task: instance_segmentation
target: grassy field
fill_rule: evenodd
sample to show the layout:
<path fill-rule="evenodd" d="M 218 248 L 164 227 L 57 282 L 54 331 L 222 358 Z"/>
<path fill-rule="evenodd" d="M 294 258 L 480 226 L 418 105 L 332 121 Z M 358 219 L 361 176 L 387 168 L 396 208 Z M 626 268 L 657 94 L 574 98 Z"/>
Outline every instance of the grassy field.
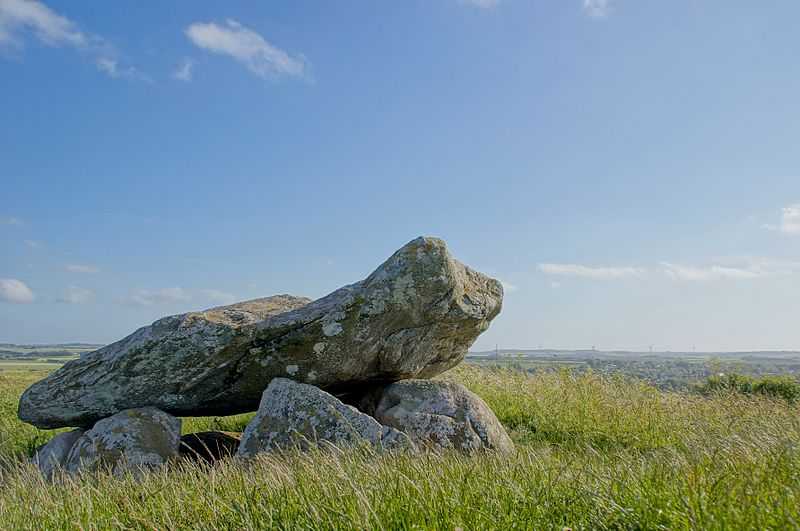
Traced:
<path fill-rule="evenodd" d="M 15 412 L 19 392 L 44 373 L 37 371 L 3 371 L 0 378 L 0 529 L 458 529 L 800 529 L 800 408 L 785 401 L 730 392 L 708 396 L 662 392 L 637 381 L 587 374 L 574 376 L 565 371 L 536 374 L 463 366 L 444 376 L 463 383 L 485 399 L 508 429 L 519 448 L 514 456 L 408 455 L 380 455 L 360 450 L 269 456 L 252 463 L 226 462 L 212 468 L 182 464 L 150 475 L 141 481 L 96 476 L 45 483 L 23 459 L 32 449 L 52 435 L 17 422 Z M 185 431 L 217 429 L 241 430 L 248 416 L 196 419 L 185 423 Z"/>
<path fill-rule="evenodd" d="M 43 370 L 47 371 L 54 370 L 70 360 L 67 358 L 33 358 L 31 359 L 0 359 L 0 373 L 7 371 L 11 371 L 16 373 L 22 371 L 39 371 Z"/>

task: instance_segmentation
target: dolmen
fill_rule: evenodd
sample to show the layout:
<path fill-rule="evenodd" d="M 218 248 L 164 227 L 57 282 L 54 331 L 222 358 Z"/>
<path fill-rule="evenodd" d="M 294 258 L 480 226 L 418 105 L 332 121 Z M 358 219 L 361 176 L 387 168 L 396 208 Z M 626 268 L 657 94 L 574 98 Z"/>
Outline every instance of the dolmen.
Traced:
<path fill-rule="evenodd" d="M 156 468 L 187 454 L 186 447 L 206 458 L 224 453 L 248 457 L 280 449 L 364 445 L 387 451 L 433 449 L 512 451 L 513 445 L 499 421 L 482 400 L 459 384 L 431 379 L 462 362 L 470 346 L 502 310 L 502 284 L 456 261 L 440 238 L 420 237 L 402 247 L 365 279 L 313 301 L 303 297 L 280 295 L 163 318 L 119 341 L 70 362 L 26 390 L 19 401 L 19 418 L 41 429 L 69 428 L 37 451 L 34 460 L 46 476 L 59 469 L 72 473 L 103 469 L 119 474 Z M 198 434 L 181 437 L 181 417 L 230 415 L 257 411 L 243 434 Z M 206 440 L 220 445 L 217 452 L 207 448 Z"/>

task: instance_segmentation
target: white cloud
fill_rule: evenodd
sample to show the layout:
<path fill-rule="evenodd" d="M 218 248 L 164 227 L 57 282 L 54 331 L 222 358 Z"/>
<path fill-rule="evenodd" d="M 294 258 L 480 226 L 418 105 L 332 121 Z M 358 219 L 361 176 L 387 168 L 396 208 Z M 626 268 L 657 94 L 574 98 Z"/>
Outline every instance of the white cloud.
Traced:
<path fill-rule="evenodd" d="M 115 79 L 119 78 L 133 80 L 143 81 L 148 83 L 152 83 L 152 79 L 148 76 L 132 66 L 121 66 L 118 60 L 110 57 L 102 56 L 96 59 L 96 65 L 98 69 L 106 74 L 110 77 Z"/>
<path fill-rule="evenodd" d="M 70 304 L 85 304 L 91 302 L 94 297 L 94 292 L 90 290 L 76 286 L 68 286 L 65 291 L 64 296 L 58 299 L 59 302 Z"/>
<path fill-rule="evenodd" d="M 768 277 L 792 275 L 800 272 L 800 262 L 796 262 L 763 258 L 747 258 L 743 259 L 722 261 L 731 263 L 716 264 L 701 266 L 684 265 L 665 262 L 660 263 L 662 272 L 669 277 L 677 280 L 694 281 L 735 280 L 744 280 Z"/>
<path fill-rule="evenodd" d="M 69 264 L 64 267 L 69 272 L 76 273 L 91 274 L 98 273 L 100 270 L 96 266 L 84 264 Z"/>
<path fill-rule="evenodd" d="M 503 287 L 504 292 L 506 293 L 510 293 L 518 291 L 519 287 L 507 281 L 498 278 Z"/>
<path fill-rule="evenodd" d="M 746 260 L 750 268 L 761 271 L 770 276 L 780 276 L 791 275 L 800 273 L 800 262 L 786 260 L 766 258 L 753 258 L 751 257 Z"/>
<path fill-rule="evenodd" d="M 39 249 L 43 247 L 43 243 L 39 241 L 33 240 L 31 240 L 27 239 L 29 240 L 24 240 L 25 245 L 32 249 Z"/>
<path fill-rule="evenodd" d="M 4 218 L 0 218 L 0 224 L 4 225 L 17 226 L 21 226 L 25 223 L 19 218 L 15 217 L 6 217 Z"/>
<path fill-rule="evenodd" d="M 98 70 L 112 77 L 150 81 L 148 77 L 132 66 L 120 66 L 113 47 L 101 37 L 81 31 L 75 23 L 66 17 L 57 13 L 38 0 L 0 0 L 0 46 L 23 48 L 23 34 L 32 33 L 41 42 L 50 46 L 68 46 L 93 56 Z"/>
<path fill-rule="evenodd" d="M 212 289 L 202 289 L 204 290 L 199 290 L 199 294 L 205 299 L 217 304 L 230 304 L 236 301 L 237 297 L 230 293 L 218 290 Z"/>
<path fill-rule="evenodd" d="M 551 281 L 550 284 L 551 288 L 556 289 L 560 288 L 561 287 L 561 283 L 557 281 Z"/>
<path fill-rule="evenodd" d="M 461 0 L 461 3 L 468 4 L 476 7 L 485 9 L 492 8 L 496 7 L 500 2 L 500 0 Z"/>
<path fill-rule="evenodd" d="M 12 303 L 32 303 L 35 297 L 31 289 L 23 282 L 17 279 L 1 278 L 0 281 L 0 301 Z"/>
<path fill-rule="evenodd" d="M 595 267 L 576 264 L 564 264 L 544 263 L 538 265 L 539 270 L 548 275 L 572 276 L 596 279 L 614 279 L 630 277 L 643 277 L 646 273 L 646 269 L 635 267 Z"/>
<path fill-rule="evenodd" d="M 785 234 L 794 235 L 800 235 L 800 203 L 795 203 L 782 209 L 781 219 L 779 225 L 769 224 L 762 226 L 767 229 L 781 232 Z"/>
<path fill-rule="evenodd" d="M 662 262 L 656 267 L 649 268 L 633 267 L 594 267 L 575 264 L 562 264 L 544 263 L 538 265 L 539 270 L 547 275 L 580 277 L 596 279 L 640 278 L 655 272 L 675 280 L 688 281 L 743 280 L 800 274 L 800 261 L 792 261 L 760 257 L 745 256 L 739 257 L 716 258 L 711 264 L 697 265 L 678 264 L 671 262 Z M 561 287 L 558 282 L 550 287 Z"/>
<path fill-rule="evenodd" d="M 755 270 L 715 265 L 701 267 L 681 265 L 664 262 L 661 265 L 664 273 L 671 278 L 679 280 L 696 281 L 718 280 L 725 279 L 750 279 L 764 276 L 762 272 Z"/>
<path fill-rule="evenodd" d="M 173 73 L 173 78 L 182 81 L 188 82 L 192 81 L 193 77 L 193 68 L 195 64 L 193 60 L 187 58 L 179 65 Z"/>
<path fill-rule="evenodd" d="M 604 18 L 609 14 L 611 7 L 611 0 L 583 0 L 583 6 L 584 12 L 588 15 L 595 18 Z"/>
<path fill-rule="evenodd" d="M 236 301 L 237 297 L 233 294 L 224 291 L 213 289 L 194 289 L 190 290 L 178 287 L 151 290 L 145 289 L 137 290 L 122 301 L 127 303 L 142 306 L 147 306 L 163 304 L 170 304 L 194 301 L 219 305 L 225 305 L 230 304 Z"/>
<path fill-rule="evenodd" d="M 228 19 L 224 25 L 220 25 L 213 22 L 205 23 L 197 22 L 190 25 L 185 31 L 188 38 L 197 46 L 213 53 L 229 56 L 242 64 L 253 73 L 262 78 L 274 78 L 282 76 L 295 77 L 303 77 L 307 72 L 307 63 L 301 55 L 293 56 L 269 43 L 258 33 L 245 27 L 236 21 Z"/>
<path fill-rule="evenodd" d="M 143 289 L 135 292 L 126 300 L 134 305 L 148 306 L 158 304 L 167 304 L 181 302 L 185 302 L 191 300 L 191 296 L 185 289 L 179 287 L 165 288 L 154 290 L 149 290 Z"/>
<path fill-rule="evenodd" d="M 23 46 L 18 33 L 26 31 L 32 31 L 40 41 L 51 46 L 67 45 L 79 48 L 83 48 L 89 45 L 89 38 L 77 28 L 72 21 L 56 13 L 42 3 L 35 0 L 0 0 L 0 44 L 7 44 L 17 46 Z"/>

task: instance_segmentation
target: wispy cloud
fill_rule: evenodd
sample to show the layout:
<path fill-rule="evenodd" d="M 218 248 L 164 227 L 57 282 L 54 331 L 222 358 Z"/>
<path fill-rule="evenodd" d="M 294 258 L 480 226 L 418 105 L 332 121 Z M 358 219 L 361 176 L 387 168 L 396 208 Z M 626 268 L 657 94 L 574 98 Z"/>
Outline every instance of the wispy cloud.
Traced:
<path fill-rule="evenodd" d="M 195 64 L 193 60 L 186 58 L 181 62 L 173 73 L 173 78 L 181 81 L 188 82 L 192 81 L 193 77 L 193 69 Z"/>
<path fill-rule="evenodd" d="M 191 296 L 185 289 L 178 287 L 172 287 L 153 290 L 142 289 L 136 291 L 129 296 L 125 301 L 135 305 L 146 306 L 160 304 L 168 304 L 180 302 L 186 302 L 191 300 Z"/>
<path fill-rule="evenodd" d="M 41 241 L 26 239 L 24 242 L 26 246 L 32 249 L 40 249 L 44 247 L 44 245 Z"/>
<path fill-rule="evenodd" d="M 51 46 L 67 45 L 79 48 L 88 47 L 90 39 L 78 29 L 72 21 L 56 13 L 42 3 L 34 0 L 0 0 L 0 44 L 12 45 L 18 47 L 24 46 L 19 33 L 30 31 L 42 42 Z"/>
<path fill-rule="evenodd" d="M 764 275 L 762 272 L 758 271 L 734 267 L 726 267 L 717 265 L 705 266 L 689 266 L 663 262 L 661 265 L 664 273 L 671 278 L 679 280 L 696 281 L 702 281 L 728 279 L 748 279 L 757 278 Z"/>
<path fill-rule="evenodd" d="M 800 272 L 800 262 L 762 258 L 745 258 L 747 259 L 728 260 L 723 263 L 704 265 L 689 265 L 661 262 L 661 271 L 667 276 L 673 279 L 687 281 L 743 280 L 780 276 L 792 275 Z"/>
<path fill-rule="evenodd" d="M 152 79 L 148 76 L 132 66 L 122 66 L 117 59 L 109 57 L 98 57 L 96 60 L 96 65 L 98 69 L 106 74 L 110 77 L 115 79 L 119 78 L 131 80 L 142 81 L 148 83 L 153 83 Z"/>
<path fill-rule="evenodd" d="M 610 13 L 611 7 L 611 0 L 583 0 L 583 10 L 588 15 L 595 18 L 604 18 Z"/>
<path fill-rule="evenodd" d="M 599 267 L 576 264 L 552 263 L 543 263 L 538 265 L 538 269 L 543 273 L 551 276 L 580 277 L 599 280 L 629 278 L 642 278 L 646 276 L 652 279 L 656 278 L 656 274 L 676 280 L 698 282 L 720 280 L 743 280 L 800 274 L 800 262 L 762 257 L 729 257 L 716 259 L 710 263 L 700 265 L 669 262 L 664 261 L 653 267 Z"/>
<path fill-rule="evenodd" d="M 88 289 L 87 289 L 72 285 L 67 287 L 63 296 L 57 300 L 58 302 L 70 304 L 85 304 L 91 302 L 94 298 L 94 292 Z"/>
<path fill-rule="evenodd" d="M 505 280 L 501 279 L 498 278 L 498 279 L 503 287 L 504 292 L 507 293 L 512 293 L 518 291 L 518 286 L 509 282 Z"/>
<path fill-rule="evenodd" d="M 125 298 L 124 302 L 131 304 L 142 306 L 147 306 L 165 304 L 170 304 L 194 301 L 211 304 L 222 305 L 230 304 L 236 301 L 237 297 L 233 294 L 223 291 L 215 289 L 187 289 L 179 287 L 168 287 L 170 288 L 152 289 L 142 289 L 135 291 Z"/>
<path fill-rule="evenodd" d="M 24 225 L 24 223 L 20 218 L 14 217 L 4 217 L 0 218 L 0 225 L 20 226 Z"/>
<path fill-rule="evenodd" d="M 35 298 L 34 294 L 30 288 L 23 282 L 17 279 L 5 278 L 0 278 L 0 301 L 21 304 L 33 302 Z"/>
<path fill-rule="evenodd" d="M 46 45 L 56 47 L 67 46 L 94 57 L 94 61 L 98 69 L 113 78 L 122 78 L 142 80 L 150 79 L 132 66 L 120 66 L 116 52 L 111 44 L 101 37 L 87 33 L 79 28 L 77 24 L 68 18 L 54 11 L 42 2 L 37 0 L 0 0 L 0 47 L 11 48 L 19 50 L 23 48 L 25 35 L 31 34 L 38 40 Z"/>
<path fill-rule="evenodd" d="M 228 56 L 241 63 L 250 71 L 256 75 L 263 78 L 293 77 L 302 78 L 307 74 L 308 65 L 303 55 L 292 55 L 271 44 L 258 33 L 246 27 L 234 20 L 228 19 L 224 24 L 196 22 L 190 25 L 185 31 L 188 38 L 197 46 L 210 52 Z"/>
<path fill-rule="evenodd" d="M 101 270 L 97 267 L 92 265 L 84 264 L 67 264 L 65 267 L 66 271 L 73 273 L 92 274 L 97 273 Z"/>
<path fill-rule="evenodd" d="M 778 231 L 790 235 L 800 235 L 800 203 L 797 203 L 787 206 L 782 209 L 780 221 L 778 224 L 766 224 L 763 227 L 769 230 Z"/>
<path fill-rule="evenodd" d="M 460 0 L 461 3 L 471 5 L 478 8 L 487 9 L 496 7 L 500 2 L 500 0 Z"/>
<path fill-rule="evenodd" d="M 236 301 L 237 297 L 230 293 L 218 290 L 212 289 L 203 289 L 198 291 L 201 297 L 213 303 L 218 304 L 223 304 L 225 305 L 230 304 Z"/>
<path fill-rule="evenodd" d="M 595 279 L 614 279 L 634 277 L 641 277 L 645 275 L 647 271 L 643 268 L 626 266 L 622 267 L 600 267 L 575 264 L 543 263 L 538 265 L 539 270 L 548 275 L 568 276 L 581 277 Z"/>

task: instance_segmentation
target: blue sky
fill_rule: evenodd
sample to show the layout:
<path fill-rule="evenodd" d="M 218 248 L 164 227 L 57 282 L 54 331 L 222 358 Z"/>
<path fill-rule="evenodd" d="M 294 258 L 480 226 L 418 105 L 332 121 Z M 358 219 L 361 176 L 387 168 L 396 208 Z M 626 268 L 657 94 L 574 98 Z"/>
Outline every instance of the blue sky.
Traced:
<path fill-rule="evenodd" d="M 689 350 L 800 349 L 797 303 L 800 298 L 800 75 L 797 2 L 578 0 L 466 0 L 83 3 L 62 1 L 0 0 L 0 342 L 112 341 L 161 316 L 237 300 L 285 292 L 316 297 L 361 278 L 407 241 L 421 234 L 443 237 L 461 261 L 501 279 L 506 285 L 505 310 L 475 347 L 580 347 Z"/>

